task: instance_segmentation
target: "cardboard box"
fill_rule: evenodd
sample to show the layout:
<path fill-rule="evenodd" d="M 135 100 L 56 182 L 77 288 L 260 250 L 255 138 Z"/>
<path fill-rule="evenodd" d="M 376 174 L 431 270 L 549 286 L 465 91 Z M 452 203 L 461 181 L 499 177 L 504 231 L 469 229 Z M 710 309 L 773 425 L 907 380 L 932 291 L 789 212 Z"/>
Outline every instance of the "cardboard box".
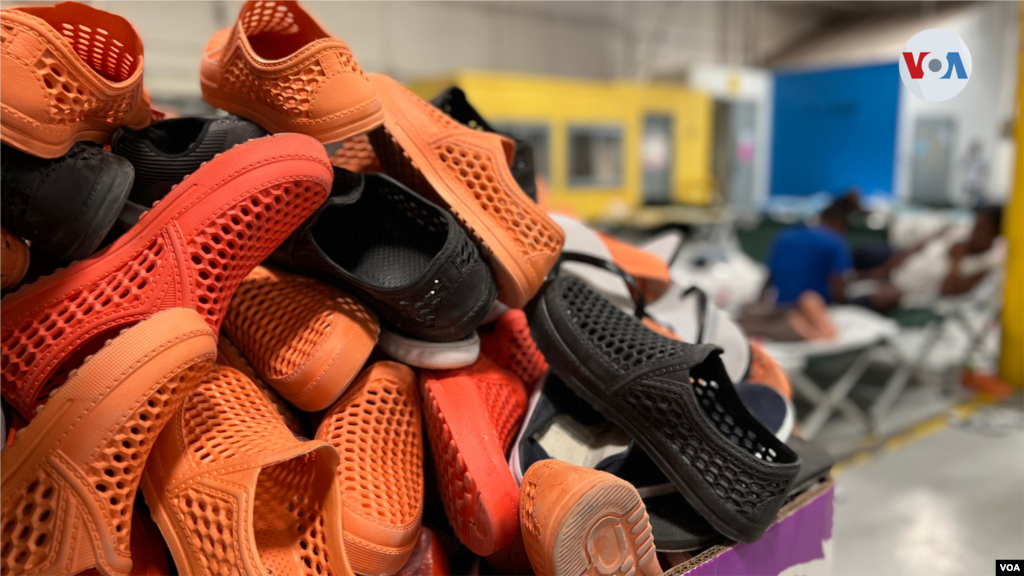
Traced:
<path fill-rule="evenodd" d="M 830 478 L 810 489 L 782 508 L 776 521 L 757 542 L 749 543 L 737 543 L 715 546 L 665 573 L 671 576 L 829 576 L 831 572 L 831 549 L 834 485 Z"/>

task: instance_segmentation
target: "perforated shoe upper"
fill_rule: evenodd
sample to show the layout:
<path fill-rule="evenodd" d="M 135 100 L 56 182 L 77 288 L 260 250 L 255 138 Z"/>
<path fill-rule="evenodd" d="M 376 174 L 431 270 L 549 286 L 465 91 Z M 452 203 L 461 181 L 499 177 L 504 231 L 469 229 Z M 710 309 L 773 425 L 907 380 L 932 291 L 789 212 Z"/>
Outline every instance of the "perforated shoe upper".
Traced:
<path fill-rule="evenodd" d="M 262 378 L 289 401 L 303 410 L 312 412 L 328 408 L 344 391 L 355 378 L 376 344 L 379 331 L 377 317 L 371 310 L 350 295 L 316 280 L 261 267 L 254 269 L 241 284 L 230 305 L 225 320 L 224 329 Z"/>
<path fill-rule="evenodd" d="M 107 335 L 168 307 L 194 307 L 214 329 L 219 328 L 228 305 L 241 280 L 313 212 L 326 198 L 333 176 L 322 145 L 307 136 L 291 134 L 256 139 L 221 154 L 187 178 L 158 205 L 147 213 L 131 232 L 87 260 L 81 261 L 4 296 L 0 335 L 1 385 L 4 398 L 29 419 L 35 408 L 81 359 L 95 350 Z"/>
<path fill-rule="evenodd" d="M 293 436 L 258 389 L 240 371 L 217 365 L 196 386 L 157 442 L 143 481 L 147 504 L 171 522 L 162 526 L 179 570 L 191 574 L 298 574 L 304 576 L 352 576 L 343 543 L 340 493 L 334 476 L 339 456 L 329 444 L 319 441 L 302 442 Z"/>
<path fill-rule="evenodd" d="M 54 158 L 64 154 L 76 140 L 95 139 L 102 141 L 118 126 L 127 125 L 140 128 L 150 123 L 152 111 L 142 85 L 143 49 L 141 40 L 134 28 L 123 18 L 76 2 L 64 2 L 51 7 L 22 7 L 0 11 L 1 60 L 4 73 L 0 91 L 4 142 L 39 157 Z"/>
<path fill-rule="evenodd" d="M 412 552 L 419 531 L 423 509 L 423 448 L 421 403 L 417 380 L 410 367 L 394 362 L 386 361 L 372 364 L 325 415 L 315 438 L 331 443 L 341 456 L 338 477 L 344 503 L 344 519 L 346 547 L 353 569 L 360 574 L 393 574 L 399 571 Z"/>
<path fill-rule="evenodd" d="M 520 188 L 509 169 L 515 146 L 512 140 L 496 134 L 482 132 L 464 126 L 397 83 L 394 79 L 379 74 L 370 76 L 387 110 L 383 129 L 368 133 L 377 157 L 387 172 L 428 199 L 442 201 L 474 237 L 488 258 L 498 283 L 499 299 L 510 307 L 521 308 L 534 296 L 558 258 L 564 242 L 564 233 Z"/>
<path fill-rule="evenodd" d="M 799 468 L 798 457 L 750 414 L 742 404 L 718 356 L 720 351 L 712 345 L 689 345 L 655 333 L 573 277 L 561 277 L 551 281 L 530 312 L 531 329 L 541 351 L 553 369 L 569 386 L 639 442 L 687 499 L 724 535 L 745 542 L 757 538 L 773 521 Z"/>
<path fill-rule="evenodd" d="M 282 0 L 258 0 L 244 3 L 234 28 L 222 30 L 212 37 L 206 48 L 201 69 L 201 77 L 204 99 L 210 104 L 254 121 L 273 133 L 289 131 L 303 133 L 317 138 L 324 143 L 336 142 L 373 128 L 382 122 L 381 104 L 376 92 L 345 43 L 331 36 L 296 2 Z"/>
<path fill-rule="evenodd" d="M 473 243 L 451 215 L 383 174 L 354 174 L 335 167 L 335 181 L 331 198 L 270 258 L 274 264 L 298 273 L 311 274 L 354 293 L 373 308 L 387 323 L 414 338 L 431 341 L 457 341 L 469 335 L 483 319 L 495 297 L 496 289 L 490 270 Z"/>

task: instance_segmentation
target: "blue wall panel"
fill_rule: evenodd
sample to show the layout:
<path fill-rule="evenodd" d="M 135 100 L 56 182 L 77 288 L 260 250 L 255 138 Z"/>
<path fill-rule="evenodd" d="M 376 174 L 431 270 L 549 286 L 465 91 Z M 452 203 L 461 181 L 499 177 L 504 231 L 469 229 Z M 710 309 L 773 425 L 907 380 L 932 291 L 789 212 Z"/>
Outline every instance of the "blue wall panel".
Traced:
<path fill-rule="evenodd" d="M 900 78 L 898 63 L 853 68 L 777 73 L 775 79 L 775 94 L 771 186 L 771 195 L 805 195 L 825 190 L 835 194 L 855 185 L 868 193 L 880 191 L 892 194 Z"/>

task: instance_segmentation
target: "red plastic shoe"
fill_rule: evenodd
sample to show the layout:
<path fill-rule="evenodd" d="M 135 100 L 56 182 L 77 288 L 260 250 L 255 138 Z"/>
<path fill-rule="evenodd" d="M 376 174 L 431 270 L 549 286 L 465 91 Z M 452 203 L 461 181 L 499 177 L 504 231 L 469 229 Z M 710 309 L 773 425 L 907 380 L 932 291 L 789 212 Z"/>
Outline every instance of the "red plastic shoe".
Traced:
<path fill-rule="evenodd" d="M 248 141 L 218 156 L 183 181 L 139 221 L 129 232 L 101 253 L 24 287 L 2 299 L 2 329 L 0 333 L 0 388 L 5 399 L 27 418 L 32 418 L 37 407 L 80 361 L 120 330 L 168 307 L 195 307 L 216 330 L 240 281 L 326 200 L 334 176 L 323 146 L 311 137 L 286 134 Z"/>
<path fill-rule="evenodd" d="M 530 391 L 548 370 L 548 365 L 532 337 L 526 315 L 521 309 L 511 309 L 495 320 L 493 332 L 481 336 L 481 353 L 491 359 L 497 365 L 516 374 Z"/>
<path fill-rule="evenodd" d="M 439 486 L 447 515 L 460 540 L 477 555 L 488 555 L 510 544 L 519 533 L 518 505 L 519 491 L 506 462 L 506 456 L 525 414 L 527 403 L 526 386 L 512 373 L 502 369 L 482 355 L 477 362 L 467 368 L 447 371 L 423 371 L 421 378 L 424 400 L 424 413 Z"/>

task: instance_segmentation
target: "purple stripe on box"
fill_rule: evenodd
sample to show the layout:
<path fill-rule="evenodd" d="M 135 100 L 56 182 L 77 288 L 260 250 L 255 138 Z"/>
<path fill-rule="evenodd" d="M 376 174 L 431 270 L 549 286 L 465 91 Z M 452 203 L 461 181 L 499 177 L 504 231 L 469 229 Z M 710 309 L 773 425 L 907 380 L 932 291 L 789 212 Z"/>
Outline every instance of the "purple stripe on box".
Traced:
<path fill-rule="evenodd" d="M 684 576 L 776 576 L 789 567 L 824 557 L 823 543 L 831 538 L 832 526 L 834 486 L 769 528 L 758 541 L 751 543 L 741 543 L 688 572 Z"/>

